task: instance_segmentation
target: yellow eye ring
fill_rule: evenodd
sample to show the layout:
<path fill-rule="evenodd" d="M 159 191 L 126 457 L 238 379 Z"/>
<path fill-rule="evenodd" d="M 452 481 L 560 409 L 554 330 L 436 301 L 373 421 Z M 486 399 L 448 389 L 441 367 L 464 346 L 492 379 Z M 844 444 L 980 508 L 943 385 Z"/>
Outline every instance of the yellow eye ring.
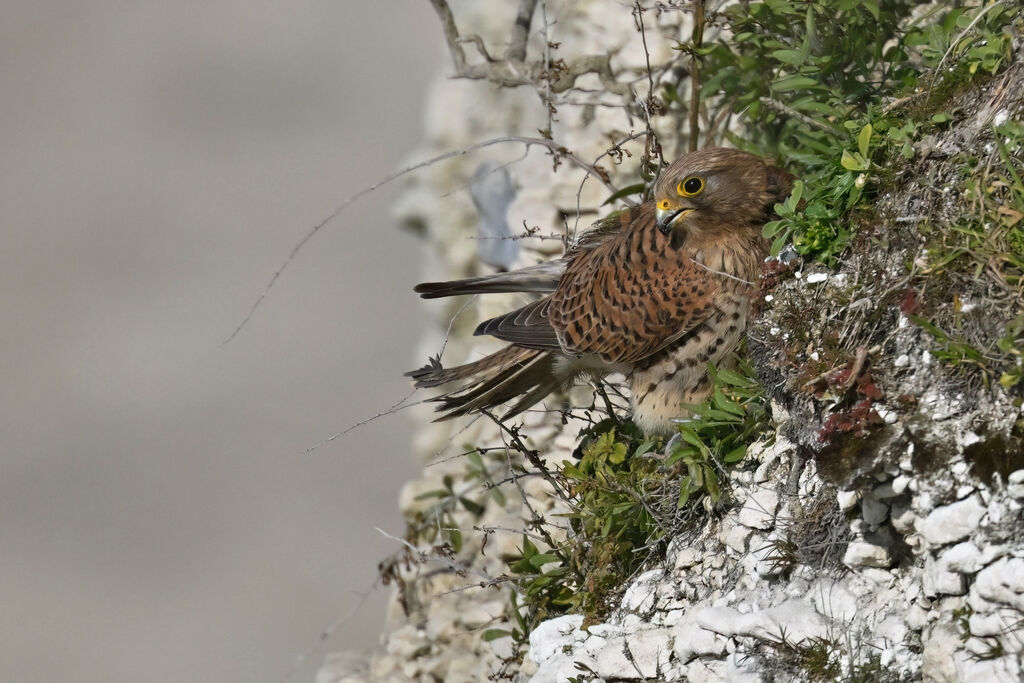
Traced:
<path fill-rule="evenodd" d="M 705 189 L 705 183 L 702 178 L 695 176 L 689 176 L 679 183 L 677 187 L 678 194 L 685 197 L 691 197 L 699 194 Z"/>

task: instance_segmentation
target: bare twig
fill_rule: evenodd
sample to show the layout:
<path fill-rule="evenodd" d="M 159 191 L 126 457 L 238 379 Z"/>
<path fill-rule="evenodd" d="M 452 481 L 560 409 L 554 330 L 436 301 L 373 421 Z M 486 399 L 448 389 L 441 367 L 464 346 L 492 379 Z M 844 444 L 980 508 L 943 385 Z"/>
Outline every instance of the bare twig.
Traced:
<path fill-rule="evenodd" d="M 427 402 L 425 401 L 419 401 L 407 404 L 405 402 L 412 397 L 416 390 L 414 388 L 411 392 L 387 409 L 379 412 L 372 416 L 361 420 L 351 425 L 347 428 L 328 437 L 306 448 L 302 454 L 306 455 L 326 445 L 358 428 L 383 416 L 394 414 L 406 409 Z"/>
<path fill-rule="evenodd" d="M 508 62 L 521 62 L 525 61 L 530 26 L 537 2 L 537 0 L 521 0 L 520 5 L 512 31 L 511 40 L 505 57 Z"/>
<path fill-rule="evenodd" d="M 429 561 L 434 561 L 443 565 L 453 572 L 461 576 L 472 574 L 485 581 L 492 581 L 493 578 L 472 566 L 457 562 L 441 555 L 428 553 L 428 552 L 418 548 L 407 540 L 388 533 L 377 527 L 373 527 L 376 531 L 386 538 L 399 543 L 408 549 L 421 563 L 425 563 Z"/>
<path fill-rule="evenodd" d="M 548 542 L 545 538 L 539 535 L 523 529 L 517 529 L 492 525 L 480 526 L 474 525 L 471 529 L 486 533 L 490 533 L 498 531 L 519 535 L 523 535 L 536 541 Z"/>
<path fill-rule="evenodd" d="M 283 272 L 312 237 L 334 219 L 353 202 L 383 186 L 407 174 L 447 159 L 463 156 L 470 152 L 497 144 L 508 143 L 517 143 L 529 146 L 535 145 L 547 148 L 558 159 L 564 158 L 591 175 L 597 177 L 608 190 L 614 193 L 618 190 L 608 179 L 607 174 L 582 160 L 567 149 L 552 140 L 522 136 L 506 136 L 483 141 L 467 147 L 444 153 L 402 169 L 352 195 L 339 204 L 332 212 L 309 230 L 292 249 L 282 264 L 272 276 L 240 323 L 236 327 L 221 343 L 222 347 L 234 339 L 249 322 Z"/>
<path fill-rule="evenodd" d="M 568 495 L 560 484 L 554 478 L 550 471 L 541 459 L 537 450 L 529 449 L 522 440 L 517 430 L 509 427 L 488 410 L 480 410 L 481 413 L 493 421 L 503 432 L 509 436 L 516 450 L 522 453 L 527 459 L 544 477 L 552 487 L 555 493 L 565 502 L 569 502 Z"/>
<path fill-rule="evenodd" d="M 538 0 L 522 0 L 512 33 L 512 40 L 503 60 L 488 61 L 480 64 L 468 64 L 462 46 L 466 39 L 460 36 L 447 0 L 429 0 L 441 20 L 446 42 L 455 68 L 455 77 L 476 80 L 486 80 L 505 87 L 528 85 L 536 87 L 545 81 L 550 81 L 549 92 L 558 93 L 571 89 L 580 76 L 591 73 L 596 74 L 607 91 L 623 96 L 629 95 L 629 87 L 615 79 L 610 66 L 610 58 L 608 54 L 581 56 L 568 65 L 558 61 L 558 69 L 549 58 L 532 62 L 526 60 L 527 43 L 530 21 Z M 470 41 L 478 44 L 478 38 L 471 36 Z"/>
<path fill-rule="evenodd" d="M 739 95 L 735 95 L 726 102 L 721 104 L 721 109 L 711 121 L 708 126 L 705 135 L 705 146 L 712 146 L 717 142 L 716 138 L 719 129 L 729 118 L 733 113 L 732 108 Z M 728 130 L 728 124 L 726 124 L 723 129 Z"/>
<path fill-rule="evenodd" d="M 779 101 L 765 96 L 759 98 L 760 103 L 769 108 L 773 109 L 790 117 L 798 120 L 810 126 L 832 134 L 837 134 L 841 132 L 839 129 L 807 116 Z"/>
<path fill-rule="evenodd" d="M 696 151 L 698 147 L 699 121 L 701 86 L 700 65 L 697 51 L 702 47 L 703 35 L 705 24 L 704 0 L 693 0 L 694 24 L 690 48 L 691 52 L 690 72 L 691 90 L 691 106 L 689 114 L 689 151 Z"/>
<path fill-rule="evenodd" d="M 544 519 L 536 510 L 518 479 L 514 478 L 514 482 L 523 502 L 531 516 L 529 524 L 538 531 L 553 553 L 557 555 L 565 564 L 569 565 L 568 559 L 556 543 L 548 530 Z M 514 471 L 511 456 L 511 449 L 506 447 L 506 457 L 510 471 Z M 481 411 L 493 420 L 504 430 L 508 431 L 504 424 L 499 421 L 492 415 L 486 411 Z M 513 439 L 521 443 L 517 434 L 512 433 Z M 541 467 L 542 471 L 546 472 L 546 468 Z M 520 452 L 526 454 L 525 450 Z"/>

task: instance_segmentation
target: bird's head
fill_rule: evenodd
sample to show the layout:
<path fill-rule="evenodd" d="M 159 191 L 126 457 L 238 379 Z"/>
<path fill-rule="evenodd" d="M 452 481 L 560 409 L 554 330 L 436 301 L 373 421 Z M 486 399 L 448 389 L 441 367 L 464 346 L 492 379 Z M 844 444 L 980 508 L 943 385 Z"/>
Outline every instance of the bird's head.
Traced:
<path fill-rule="evenodd" d="M 784 200 L 789 195 L 794 177 L 757 156 L 739 150 L 724 148 L 709 148 L 687 153 L 663 171 L 655 186 L 654 197 L 657 226 L 664 235 L 676 230 L 684 233 L 701 232 L 718 233 L 724 231 L 755 227 L 759 230 L 770 217 L 775 204 Z"/>

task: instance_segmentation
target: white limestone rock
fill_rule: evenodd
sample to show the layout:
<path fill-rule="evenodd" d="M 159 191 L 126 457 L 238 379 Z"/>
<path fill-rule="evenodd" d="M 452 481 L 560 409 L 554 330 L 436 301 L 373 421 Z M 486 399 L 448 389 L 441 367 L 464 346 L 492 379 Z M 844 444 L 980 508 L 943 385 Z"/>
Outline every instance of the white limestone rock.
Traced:
<path fill-rule="evenodd" d="M 686 667 L 684 680 L 690 683 L 727 683 L 726 670 L 726 662 L 719 660 L 712 660 L 696 659 Z"/>
<path fill-rule="evenodd" d="M 914 531 L 918 519 L 909 505 L 895 503 L 891 508 L 890 513 L 890 517 L 893 528 L 899 533 L 905 535 L 909 534 Z"/>
<path fill-rule="evenodd" d="M 735 524 L 723 529 L 719 536 L 720 540 L 728 547 L 738 554 L 744 554 L 747 550 L 747 542 L 753 532 L 750 528 L 739 524 Z"/>
<path fill-rule="evenodd" d="M 923 577 L 923 588 L 925 595 L 932 597 L 943 595 L 963 595 L 966 591 L 966 584 L 962 575 L 949 569 L 948 563 L 941 558 L 935 558 L 928 556 L 925 560 L 925 565 Z"/>
<path fill-rule="evenodd" d="M 959 651 L 961 643 L 960 634 L 956 626 L 949 623 L 937 625 L 928 638 L 924 640 L 924 645 L 922 657 L 922 673 L 925 679 L 937 683 L 959 683 L 963 680 L 960 676 L 956 653 Z"/>
<path fill-rule="evenodd" d="M 990 602 L 1010 606 L 1024 613 L 1024 558 L 1014 557 L 1001 559 L 977 573 L 974 586 L 979 596 Z"/>
<path fill-rule="evenodd" d="M 1010 473 L 1007 478 L 1006 491 L 1012 497 L 1018 499 L 1024 498 L 1024 470 L 1017 470 Z"/>
<path fill-rule="evenodd" d="M 985 546 L 983 550 L 978 548 L 973 542 L 964 542 L 953 546 L 942 553 L 941 557 L 943 561 L 950 570 L 964 574 L 974 574 L 1006 553 L 1006 547 L 1001 545 Z"/>
<path fill-rule="evenodd" d="M 674 568 L 677 572 L 691 568 L 701 561 L 700 555 L 695 549 L 687 547 L 688 548 L 682 548 L 676 553 L 675 557 Z"/>
<path fill-rule="evenodd" d="M 697 615 L 701 610 L 690 610 L 676 626 L 672 631 L 675 655 L 682 663 L 688 663 L 696 657 L 722 657 L 726 651 L 726 638 L 719 634 L 699 626 L 697 619 Z"/>
<path fill-rule="evenodd" d="M 737 652 L 732 652 L 726 659 L 726 680 L 730 683 L 762 683 L 768 678 L 759 669 L 757 661 L 743 653 Z"/>
<path fill-rule="evenodd" d="M 930 546 L 935 547 L 952 543 L 962 540 L 976 530 L 986 510 L 978 496 L 973 495 L 964 499 L 946 506 L 939 507 L 931 511 L 926 518 L 917 524 L 917 531 Z"/>
<path fill-rule="evenodd" d="M 863 541 L 854 541 L 849 543 L 843 558 L 843 564 L 851 568 L 862 568 L 867 567 L 886 568 L 892 565 L 892 558 L 888 548 Z"/>
<path fill-rule="evenodd" d="M 816 611 L 829 618 L 848 622 L 854 619 L 858 612 L 858 601 L 856 596 L 849 588 L 845 581 L 838 581 L 832 578 L 826 577 L 815 581 L 808 592 Z"/>
<path fill-rule="evenodd" d="M 588 635 L 579 629 L 583 621 L 583 615 L 564 615 L 540 623 L 530 634 L 529 658 L 537 664 L 541 665 L 550 659 L 564 647 L 572 645 L 585 639 Z"/>
<path fill-rule="evenodd" d="M 859 491 L 853 490 L 839 490 L 836 492 L 837 502 L 841 510 L 848 512 L 852 510 L 856 507 L 860 500 L 861 495 Z"/>
<path fill-rule="evenodd" d="M 703 628 L 728 637 L 745 636 L 773 642 L 777 642 L 784 637 L 789 643 L 798 644 L 813 638 L 824 638 L 827 633 L 827 622 L 825 618 L 808 605 L 796 600 L 789 600 L 777 606 L 744 615 L 731 607 L 714 607 L 703 610 L 697 615 L 697 623 Z"/>
<path fill-rule="evenodd" d="M 778 493 L 771 488 L 763 487 L 750 494 L 738 517 L 739 523 L 749 528 L 765 530 L 772 528 L 779 502 Z"/>

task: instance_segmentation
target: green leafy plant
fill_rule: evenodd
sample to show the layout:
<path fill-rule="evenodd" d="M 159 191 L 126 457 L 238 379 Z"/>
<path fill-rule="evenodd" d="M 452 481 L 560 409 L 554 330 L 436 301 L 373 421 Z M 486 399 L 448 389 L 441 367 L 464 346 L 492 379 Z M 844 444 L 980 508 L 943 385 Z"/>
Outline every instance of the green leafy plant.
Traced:
<path fill-rule="evenodd" d="M 735 135 L 724 126 L 710 129 L 709 145 L 715 136 L 725 136 L 738 147 L 778 159 L 804 181 L 795 200 L 778 206 L 780 219 L 766 226 L 765 235 L 773 240 L 773 256 L 790 240 L 799 254 L 831 263 L 845 248 L 856 224 L 853 213 L 870 210 L 866 203 L 895 162 L 915 157 L 915 143 L 934 129 L 950 123 L 952 116 L 940 108 L 958 87 L 981 74 L 994 74 L 1009 61 L 1015 24 L 1019 30 L 1020 18 L 1012 3 L 990 3 L 972 8 L 896 0 L 768 0 L 732 4 L 708 15 L 707 23 L 729 29 L 716 39 L 678 47 L 699 57 L 701 74 L 711 74 L 700 85 L 702 107 L 710 121 L 728 120 L 733 114 L 743 133 Z M 663 97 L 669 106 L 686 110 L 687 97 L 670 89 Z"/>
<path fill-rule="evenodd" d="M 717 503 L 722 495 L 721 476 L 727 474 L 727 469 L 742 461 L 750 443 L 763 434 L 770 419 L 760 385 L 752 377 L 752 368 L 744 367 L 745 374 L 729 369 L 718 369 L 711 365 L 709 369 L 714 386 L 713 395 L 702 404 L 688 407 L 693 417 L 679 426 L 680 444 L 669 455 L 668 464 L 681 463 L 685 468 L 686 473 L 681 482 L 678 504 L 681 508 L 695 495 L 706 494 L 711 503 Z"/>
<path fill-rule="evenodd" d="M 679 426 L 679 437 L 667 453 L 662 439 L 646 439 L 634 424 L 610 417 L 583 431 L 576 461 L 564 461 L 558 475 L 569 495 L 572 511 L 565 516 L 570 524 L 564 539 L 545 551 L 524 536 L 521 555 L 509 563 L 509 572 L 522 596 L 515 609 L 521 623 L 512 634 L 524 637 L 538 620 L 569 611 L 585 614 L 585 624 L 594 623 L 606 613 L 611 598 L 644 566 L 662 557 L 669 539 L 703 526 L 697 523 L 725 498 L 728 469 L 741 465 L 749 443 L 766 434 L 770 421 L 763 395 L 748 365 L 737 370 L 709 368 L 715 389 L 708 401 L 688 407 L 693 415 Z"/>

